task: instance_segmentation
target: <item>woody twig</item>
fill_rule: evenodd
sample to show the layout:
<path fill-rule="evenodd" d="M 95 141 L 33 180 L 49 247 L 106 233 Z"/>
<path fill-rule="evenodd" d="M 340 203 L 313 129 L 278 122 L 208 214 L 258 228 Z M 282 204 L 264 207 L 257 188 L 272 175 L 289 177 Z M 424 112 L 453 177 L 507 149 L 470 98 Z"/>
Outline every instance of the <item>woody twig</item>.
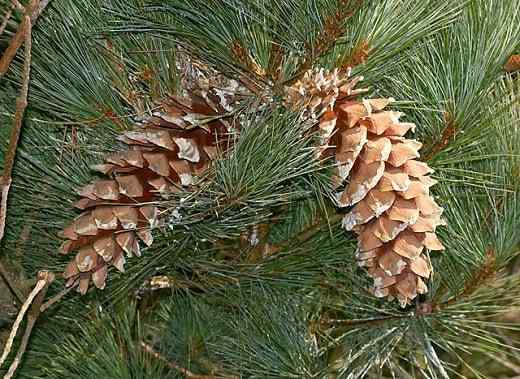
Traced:
<path fill-rule="evenodd" d="M 6 73 L 19 48 L 23 45 L 25 54 L 22 75 L 22 86 L 17 100 L 14 120 L 4 164 L 3 172 L 0 178 L 0 242 L 4 237 L 7 214 L 7 202 L 12 180 L 12 175 L 18 142 L 20 137 L 25 112 L 27 107 L 27 103 L 31 66 L 32 40 L 32 26 L 49 1 L 45 1 L 42 5 L 39 0 L 32 0 L 25 10 L 24 15 L 18 30 L 0 60 L 0 77 Z M 40 309 L 49 286 L 54 281 L 55 275 L 47 271 L 39 272 L 37 285 L 23 303 L 0 358 L 0 367 L 2 366 L 11 351 L 13 343 L 25 314 L 29 310 L 27 326 L 17 353 L 4 379 L 12 378 L 26 349 L 32 330 L 41 311 Z M 10 10 L 0 26 L 5 30 L 4 23 L 8 22 L 13 9 L 22 7 L 17 1 L 13 1 Z M 9 288 L 14 288 L 9 282 Z"/>
<path fill-rule="evenodd" d="M 21 27 L 25 42 L 25 57 L 22 80 L 22 87 L 16 103 L 16 108 L 14 122 L 11 134 L 8 148 L 4 164 L 3 173 L 0 179 L 0 242 L 3 238 L 5 233 L 5 229 L 7 214 L 7 202 L 12 180 L 12 174 L 18 141 L 20 136 L 25 112 L 27 105 L 27 100 L 29 84 L 31 60 L 32 41 L 31 37 L 32 27 L 30 16 L 25 15 Z M 9 289 L 15 287 L 8 282 Z M 2 275 L 2 279 L 7 280 L 6 275 Z M 19 291 L 15 290 L 15 294 L 19 297 Z M 5 269 L 2 264 L 3 272 Z M 32 2 L 36 5 L 36 1 Z"/>
<path fill-rule="evenodd" d="M 12 13 L 13 8 L 18 8 L 20 7 L 25 10 L 23 19 L 15 35 L 14 35 L 4 53 L 0 59 L 0 77 L 6 74 L 12 62 L 21 46 L 23 45 L 26 40 L 26 36 L 28 27 L 28 23 L 32 27 L 48 4 L 49 4 L 50 0 L 31 0 L 30 4 L 25 9 L 16 1 L 8 12 L 8 17 L 6 13 L 4 22 L 7 23 Z M 19 6 L 15 6 L 17 2 Z M 27 16 L 29 16 L 29 20 L 27 20 Z"/>
<path fill-rule="evenodd" d="M 41 271 L 38 275 L 38 279 L 37 284 L 24 303 L 11 330 L 9 337 L 0 360 L 0 367 L 2 366 L 12 349 L 14 338 L 15 338 L 26 311 L 29 310 L 27 319 L 27 323 L 24 334 L 16 355 L 7 373 L 4 377 L 4 379 L 11 379 L 19 365 L 27 346 L 33 328 L 41 312 L 41 307 L 47 291 L 50 285 L 54 281 L 55 277 L 53 273 L 46 271 Z"/>

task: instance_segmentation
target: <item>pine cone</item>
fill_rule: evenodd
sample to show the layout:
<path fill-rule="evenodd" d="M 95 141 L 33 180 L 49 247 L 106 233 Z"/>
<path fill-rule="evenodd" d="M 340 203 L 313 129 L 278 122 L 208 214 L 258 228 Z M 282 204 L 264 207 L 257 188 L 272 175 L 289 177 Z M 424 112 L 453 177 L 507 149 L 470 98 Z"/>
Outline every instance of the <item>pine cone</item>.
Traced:
<path fill-rule="evenodd" d="M 360 266 L 366 267 L 374 280 L 373 294 L 378 297 L 397 298 L 403 307 L 419 294 L 425 294 L 427 290 L 424 280 L 430 277 L 431 267 L 423 249 L 440 250 L 444 248 L 435 233 L 436 227 L 445 223 L 441 218 L 442 208 L 437 205 L 429 193 L 429 188 L 437 182 L 427 175 L 434 172 L 424 163 L 417 160 L 422 143 L 403 137 L 407 132 L 415 128 L 415 124 L 399 122 L 402 113 L 384 110 L 394 99 L 364 99 L 360 101 L 355 98 L 365 90 L 354 90 L 361 77 L 349 79 L 350 71 L 342 76 L 336 71 L 331 73 L 322 71 L 310 72 L 288 92 L 288 103 L 297 106 L 304 104 L 310 117 L 318 117 L 321 136 L 320 154 L 333 156 L 337 164 L 337 182 L 349 181 L 344 191 L 337 196 L 338 207 L 353 207 L 342 221 L 346 230 L 354 230 L 358 235 L 358 248 L 356 255 Z"/>
<path fill-rule="evenodd" d="M 165 194 L 178 191 L 179 186 L 190 186 L 193 182 L 193 176 L 204 171 L 219 152 L 226 149 L 229 142 L 229 133 L 232 126 L 222 119 L 211 120 L 207 118 L 225 113 L 218 96 L 210 92 L 204 92 L 201 96 L 193 95 L 189 98 L 172 98 L 162 106 L 162 110 L 138 125 L 140 130 L 126 132 L 118 138 L 129 146 L 129 150 L 107 157 L 104 164 L 98 165 L 94 168 L 111 178 L 89 184 L 78 191 L 81 198 L 75 205 L 84 212 L 62 231 L 61 236 L 67 239 L 60 248 L 61 253 L 66 254 L 77 251 L 76 256 L 67 266 L 63 275 L 67 280 L 67 286 L 78 285 L 78 291 L 83 294 L 88 290 L 91 280 L 97 288 L 104 289 L 108 268 L 110 264 L 123 273 L 125 261 L 124 254 L 141 256 L 139 240 L 149 247 L 154 242 L 150 229 L 158 225 L 158 219 L 161 212 L 159 199 Z"/>

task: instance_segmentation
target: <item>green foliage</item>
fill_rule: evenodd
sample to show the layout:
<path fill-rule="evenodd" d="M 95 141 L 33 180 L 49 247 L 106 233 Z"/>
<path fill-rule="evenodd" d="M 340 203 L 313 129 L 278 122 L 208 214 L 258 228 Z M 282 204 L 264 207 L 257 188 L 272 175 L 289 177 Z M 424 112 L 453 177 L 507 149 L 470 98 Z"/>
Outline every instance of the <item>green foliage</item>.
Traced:
<path fill-rule="evenodd" d="M 149 354 L 141 349 L 140 343 L 144 332 L 138 320 L 139 314 L 134 304 L 128 302 L 123 309 L 106 309 L 102 311 L 92 311 L 88 317 L 81 315 L 81 308 L 77 307 L 72 312 L 80 312 L 79 317 L 72 318 L 61 315 L 53 315 L 60 320 L 48 320 L 46 330 L 37 332 L 32 352 L 27 356 L 28 364 L 26 370 L 21 371 L 19 377 L 24 378 L 98 378 L 117 379 L 140 378 L 174 378 L 174 375 L 168 375 L 168 371 L 160 361 L 153 361 L 149 359 Z M 35 366 L 32 361 L 38 361 L 37 351 L 40 355 L 52 355 L 53 359 L 48 361 L 45 365 Z"/>
<path fill-rule="evenodd" d="M 95 176 L 89 167 L 122 146 L 114 142 L 119 130 L 132 127 L 134 117 L 149 114 L 161 99 L 176 93 L 180 83 L 175 60 L 177 48 L 253 89 L 252 97 L 238 115 L 243 129 L 233 139 L 230 153 L 218 160 L 194 192 L 178 192 L 165 200 L 172 216 L 154 235 L 156 242 L 139 258 L 130 258 L 126 275 L 111 273 L 105 292 L 93 291 L 83 299 L 71 294 L 39 323 L 18 376 L 22 378 L 102 377 L 106 378 L 181 377 L 179 366 L 198 374 L 252 378 L 401 378 L 498 377 L 467 358 L 469 353 L 491 355 L 501 352 L 511 359 L 504 334 L 517 336 L 517 327 L 504 322 L 506 312 L 518 312 L 518 275 L 513 268 L 519 252 L 520 86 L 518 74 L 504 75 L 501 68 L 520 40 L 520 12 L 515 0 L 428 0 L 310 1 L 171 0 L 162 2 L 89 0 L 82 2 L 53 2 L 36 26 L 29 109 L 17 158 L 6 239 L 2 243 L 2 253 L 19 262 L 29 278 L 40 268 L 61 271 L 66 259 L 56 254 L 60 241 L 55 234 L 77 214 L 72 208 L 76 190 Z M 279 96 L 284 87 L 309 67 L 335 67 L 362 58 L 355 68 L 374 93 L 399 99 L 394 108 L 406 111 L 405 120 L 417 123 L 417 139 L 424 143 L 424 155 L 436 170 L 434 191 L 449 226 L 439 231 L 447 251 L 431 255 L 434 271 L 428 294 L 404 310 L 395 303 L 379 300 L 366 291 L 370 279 L 355 265 L 355 237 L 343 231 L 331 199 L 330 168 L 315 159 L 313 127 L 283 108 Z M 0 80 L 0 145 L 4 146 L 12 119 L 21 60 L 19 56 L 9 76 Z M 147 287 L 150 276 L 166 275 L 173 289 L 154 291 Z M 160 353 L 172 366 L 142 350 L 143 341 Z M 269 228 L 258 244 L 250 242 L 262 224 Z M 13 21 L 0 41 L 1 50 L 17 24 Z M 62 282 L 50 288 L 57 293 Z"/>

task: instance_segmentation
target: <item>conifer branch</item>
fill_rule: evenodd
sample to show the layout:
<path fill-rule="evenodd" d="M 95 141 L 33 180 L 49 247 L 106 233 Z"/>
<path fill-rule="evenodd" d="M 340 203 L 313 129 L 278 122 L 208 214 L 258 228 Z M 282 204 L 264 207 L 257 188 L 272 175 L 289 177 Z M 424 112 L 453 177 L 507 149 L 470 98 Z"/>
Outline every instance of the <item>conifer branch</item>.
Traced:
<path fill-rule="evenodd" d="M 360 40 L 354 48 L 349 56 L 344 58 L 340 66 L 342 70 L 347 70 L 348 68 L 352 68 L 359 65 L 364 63 L 368 58 L 372 50 L 367 40 Z"/>
<path fill-rule="evenodd" d="M 316 60 L 325 55 L 333 47 L 334 47 L 337 41 L 344 33 L 344 25 L 347 19 L 353 16 L 355 12 L 361 7 L 363 0 L 337 0 L 336 11 L 325 19 L 323 24 L 323 28 L 318 34 L 312 45 L 308 45 L 304 60 L 300 65 L 296 73 L 286 84 L 291 85 L 300 79 L 302 75 L 312 67 Z"/>
<path fill-rule="evenodd" d="M 212 375 L 200 375 L 196 374 L 185 368 L 178 365 L 178 364 L 171 361 L 158 352 L 150 345 L 142 341 L 140 344 L 144 351 L 148 353 L 158 360 L 159 360 L 166 364 L 166 366 L 184 375 L 188 379 L 216 379 L 216 376 Z"/>
<path fill-rule="evenodd" d="M 494 249 L 490 248 L 486 252 L 486 256 L 484 262 L 480 268 L 465 285 L 463 291 L 459 294 L 448 300 L 442 304 L 443 307 L 451 305 L 455 303 L 459 300 L 471 296 L 478 289 L 485 284 L 496 275 L 496 253 Z"/>
<path fill-rule="evenodd" d="M 429 152 L 424 158 L 426 161 L 430 160 L 439 153 L 445 149 L 456 134 L 458 130 L 457 126 L 453 118 L 450 113 L 446 112 L 445 115 L 445 127 L 439 139 L 434 143 Z"/>
<path fill-rule="evenodd" d="M 326 218 L 318 218 L 306 228 L 304 229 L 296 235 L 288 239 L 270 247 L 271 252 L 275 253 L 295 243 L 300 244 L 309 240 L 316 234 L 320 232 L 325 228 L 342 220 L 345 215 L 338 213 Z"/>
<path fill-rule="evenodd" d="M 255 60 L 243 45 L 240 41 L 237 40 L 232 43 L 231 47 L 231 51 L 235 58 L 249 70 L 256 75 L 262 78 L 266 77 L 266 72 Z"/>
<path fill-rule="evenodd" d="M 277 82 L 280 78 L 282 71 L 282 65 L 284 54 L 284 49 L 280 44 L 273 41 L 271 44 L 271 48 L 268 65 L 267 71 L 267 75 L 273 82 Z"/>
<path fill-rule="evenodd" d="M 25 10 L 25 7 L 17 0 L 13 0 L 11 1 L 13 8 L 17 8 L 16 9 L 21 11 Z"/>

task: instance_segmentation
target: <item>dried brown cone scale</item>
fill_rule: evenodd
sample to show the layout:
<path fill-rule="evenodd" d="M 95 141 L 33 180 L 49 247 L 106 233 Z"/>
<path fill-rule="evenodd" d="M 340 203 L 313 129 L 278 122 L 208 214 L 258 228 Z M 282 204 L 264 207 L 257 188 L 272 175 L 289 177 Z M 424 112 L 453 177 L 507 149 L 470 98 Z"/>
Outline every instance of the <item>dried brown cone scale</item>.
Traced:
<path fill-rule="evenodd" d="M 308 72 L 303 79 L 288 90 L 288 103 L 296 107 L 302 105 L 306 106 L 306 116 L 317 118 L 321 136 L 320 155 L 332 156 L 337 164 L 336 184 L 348 183 L 345 188 L 337 197 L 339 207 L 350 207 L 343 220 L 344 229 L 355 231 L 358 235 L 358 248 L 356 255 L 359 265 L 365 267 L 374 280 L 373 293 L 378 297 L 397 298 L 402 306 L 409 304 L 416 296 L 427 292 L 426 280 L 430 277 L 431 267 L 427 254 L 427 250 L 444 250 L 443 246 L 435 234 L 437 226 L 445 224 L 441 217 L 442 209 L 430 195 L 430 187 L 437 182 L 428 175 L 433 172 L 425 162 L 419 162 L 421 143 L 404 136 L 415 128 L 415 124 L 399 122 L 401 113 L 385 109 L 394 99 L 359 99 L 359 95 L 367 90 L 354 88 L 361 78 L 349 78 L 350 73 L 328 72 L 321 70 Z"/>
<path fill-rule="evenodd" d="M 192 186 L 194 176 L 202 173 L 219 153 L 227 148 L 231 125 L 217 116 L 225 111 L 220 106 L 217 97 L 210 99 L 211 94 L 205 93 L 204 97 L 193 95 L 188 98 L 171 98 L 152 116 L 137 125 L 137 130 L 125 132 L 118 138 L 128 146 L 128 150 L 107 157 L 104 163 L 93 167 L 108 177 L 89 184 L 78 191 L 81 198 L 74 206 L 84 211 L 60 233 L 65 240 L 59 249 L 62 254 L 76 253 L 74 257 L 67 266 L 63 274 L 69 286 L 77 285 L 80 293 L 86 293 L 92 282 L 97 288 L 104 289 L 109 265 L 124 273 L 125 256 L 140 255 L 140 242 L 149 247 L 153 241 L 151 229 L 158 224 L 161 211 L 159 200 L 168 193 L 177 191 L 183 186 Z"/>

